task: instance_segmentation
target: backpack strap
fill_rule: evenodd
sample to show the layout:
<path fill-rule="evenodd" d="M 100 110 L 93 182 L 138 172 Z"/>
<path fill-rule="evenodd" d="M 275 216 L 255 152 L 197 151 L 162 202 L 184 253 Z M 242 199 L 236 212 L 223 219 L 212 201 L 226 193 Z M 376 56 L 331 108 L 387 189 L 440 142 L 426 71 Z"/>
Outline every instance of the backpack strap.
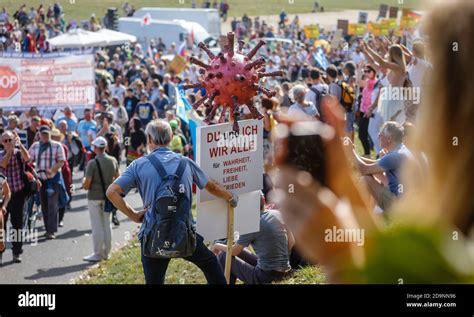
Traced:
<path fill-rule="evenodd" d="M 178 179 L 179 180 L 180 180 L 184 172 L 186 167 L 187 167 L 187 158 L 181 155 L 179 164 L 175 173 Z"/>
<path fill-rule="evenodd" d="M 163 181 L 168 175 L 168 173 L 167 173 L 159 159 L 158 159 L 152 154 L 148 155 L 146 157 L 154 167 L 156 171 L 157 171 Z"/>
<path fill-rule="evenodd" d="M 104 179 L 101 168 L 100 164 L 97 158 L 94 158 L 94 160 L 98 169 L 99 176 L 102 189 L 103 194 L 105 198 L 106 199 L 107 199 L 106 192 L 105 184 Z"/>

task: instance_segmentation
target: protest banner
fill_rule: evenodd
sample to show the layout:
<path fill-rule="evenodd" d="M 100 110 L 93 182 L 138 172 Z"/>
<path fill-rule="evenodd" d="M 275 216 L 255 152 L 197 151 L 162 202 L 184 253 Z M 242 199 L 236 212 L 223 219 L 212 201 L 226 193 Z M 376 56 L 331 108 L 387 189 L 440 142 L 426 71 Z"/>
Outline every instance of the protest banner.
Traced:
<path fill-rule="evenodd" d="M 351 35 L 356 35 L 360 36 L 364 35 L 366 27 L 366 26 L 367 25 L 363 24 L 350 23 L 348 29 L 348 34 Z"/>
<path fill-rule="evenodd" d="M 367 31 L 371 33 L 375 36 L 379 36 L 380 34 L 380 25 L 381 24 L 370 21 L 369 21 L 367 25 Z"/>
<path fill-rule="evenodd" d="M 390 6 L 389 11 L 389 18 L 392 19 L 397 19 L 398 17 L 398 12 L 399 8 L 397 7 Z"/>
<path fill-rule="evenodd" d="M 305 38 L 319 39 L 320 33 L 319 25 L 318 24 L 315 24 L 311 25 L 305 25 L 304 27 Z"/>
<path fill-rule="evenodd" d="M 61 108 L 68 106 L 72 108 L 77 107 L 82 108 L 95 105 L 95 91 L 94 54 L 81 54 L 57 53 L 43 54 L 9 53 L 0 53 L 0 107 L 15 111 L 27 109 L 34 106 L 42 109 Z"/>
<path fill-rule="evenodd" d="M 239 133 L 234 132 L 231 123 L 204 126 L 197 128 L 196 145 L 196 161 L 209 177 L 219 182 L 227 189 L 239 195 L 239 202 L 235 210 L 234 229 L 240 234 L 255 232 L 259 230 L 260 191 L 263 185 L 263 126 L 261 120 L 247 120 L 239 122 Z M 217 198 L 206 192 L 198 190 L 197 197 L 197 230 L 208 242 L 226 237 L 227 221 L 227 202 Z"/>
<path fill-rule="evenodd" d="M 367 24 L 368 18 L 368 13 L 366 12 L 361 12 L 363 11 L 359 12 L 358 21 L 359 24 Z"/>
<path fill-rule="evenodd" d="M 333 49 L 337 49 L 343 41 L 342 34 L 343 36 L 343 33 L 341 29 L 337 29 L 334 34 L 332 41 L 330 43 L 330 48 Z"/>
<path fill-rule="evenodd" d="M 381 18 L 385 18 L 387 16 L 388 6 L 389 5 L 384 4 L 380 4 L 378 17 L 377 19 Z"/>
<path fill-rule="evenodd" d="M 341 29 L 344 36 L 349 34 L 348 32 L 349 24 L 349 20 L 344 20 L 338 19 L 337 22 L 337 29 Z"/>
<path fill-rule="evenodd" d="M 175 55 L 175 56 L 168 66 L 168 70 L 173 73 L 178 75 L 179 74 L 184 70 L 187 64 L 186 59 L 186 58 L 180 55 Z"/>
<path fill-rule="evenodd" d="M 404 9 L 402 15 L 402 17 L 400 21 L 400 29 L 404 30 L 407 29 L 413 29 L 417 27 L 420 21 L 422 16 L 419 14 L 415 12 L 410 9 Z"/>

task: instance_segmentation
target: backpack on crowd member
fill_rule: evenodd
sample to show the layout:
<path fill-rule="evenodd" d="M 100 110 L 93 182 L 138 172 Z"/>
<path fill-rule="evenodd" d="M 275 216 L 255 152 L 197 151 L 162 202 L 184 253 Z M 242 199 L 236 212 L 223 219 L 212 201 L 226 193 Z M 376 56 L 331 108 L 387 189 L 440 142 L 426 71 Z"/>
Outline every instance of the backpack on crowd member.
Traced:
<path fill-rule="evenodd" d="M 340 81 L 337 83 L 341 89 L 341 98 L 340 102 L 347 112 L 352 112 L 352 110 L 356 97 L 355 98 L 355 93 L 353 89 L 350 85 L 343 81 Z"/>
<path fill-rule="evenodd" d="M 21 177 L 24 184 L 24 188 L 23 190 L 24 194 L 28 197 L 38 193 L 40 189 L 38 183 L 39 178 L 32 164 L 32 163 L 22 161 L 20 152 L 17 151 L 16 158 L 21 169 Z"/>
<path fill-rule="evenodd" d="M 151 231 L 143 236 L 143 255 L 152 258 L 180 258 L 190 256 L 193 254 L 196 248 L 196 233 L 191 212 L 191 202 L 185 193 L 180 181 L 187 166 L 187 158 L 180 156 L 180 161 L 175 173 L 171 174 L 167 173 L 159 159 L 152 155 L 148 155 L 147 158 L 154 167 L 160 176 L 162 181 L 156 190 L 157 195 L 150 212 L 154 213 L 155 223 L 151 224 Z"/>
<path fill-rule="evenodd" d="M 315 93 L 315 98 L 314 103 L 321 117 L 322 117 L 321 101 L 323 97 L 327 95 L 327 92 L 318 90 L 316 87 L 311 86 L 309 89 L 313 92 Z"/>

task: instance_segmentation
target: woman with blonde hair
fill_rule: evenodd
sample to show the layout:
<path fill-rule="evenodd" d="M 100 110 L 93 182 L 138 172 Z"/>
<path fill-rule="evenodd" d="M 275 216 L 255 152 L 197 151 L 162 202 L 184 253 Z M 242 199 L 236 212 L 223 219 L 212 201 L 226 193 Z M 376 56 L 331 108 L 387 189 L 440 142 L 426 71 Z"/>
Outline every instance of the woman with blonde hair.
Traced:
<path fill-rule="evenodd" d="M 383 87 L 380 95 L 382 103 L 381 108 L 381 112 L 384 122 L 389 121 L 396 121 L 401 124 L 405 121 L 404 109 L 405 105 L 404 96 L 399 94 L 404 91 L 402 88 L 406 85 L 406 81 L 408 77 L 407 72 L 405 56 L 402 47 L 397 44 L 391 45 L 388 50 L 387 59 L 382 58 L 378 53 L 368 46 L 365 42 L 361 41 L 362 50 L 369 62 L 369 64 L 374 64 L 388 70 L 387 78 L 389 85 L 388 87 Z M 392 91 L 398 90 L 398 98 L 392 98 Z"/>
<path fill-rule="evenodd" d="M 433 64 L 436 70 L 430 78 L 427 95 L 428 101 L 422 105 L 413 141 L 412 151 L 424 154 L 428 160 L 427 173 L 423 177 L 413 176 L 414 165 L 406 166 L 407 192 L 401 200 L 392 206 L 390 225 L 384 225 L 379 217 L 367 208 L 367 194 L 364 188 L 357 182 L 341 139 L 344 123 L 336 99 L 326 98 L 323 105 L 329 124 L 335 131 L 335 137 L 325 137 L 327 166 L 327 187 L 323 187 L 306 172 L 297 171 L 280 162 L 280 170 L 274 174 L 274 183 L 277 188 L 274 197 L 285 217 L 286 222 L 294 234 L 300 250 L 306 258 L 323 266 L 330 282 L 337 283 L 474 283 L 474 261 L 472 236 L 474 225 L 474 178 L 467 175 L 474 164 L 474 151 L 471 144 L 474 134 L 474 92 L 468 76 L 474 72 L 471 54 L 474 49 L 474 40 L 470 31 L 474 29 L 474 1 L 450 1 L 435 9 L 427 18 L 426 30 L 429 38 Z M 362 241 L 328 241 L 328 232 L 334 229 L 359 231 L 363 237 Z M 458 80 L 445 81 L 453 73 L 459 76 Z M 288 183 L 293 185 L 293 192 L 288 194 Z"/>

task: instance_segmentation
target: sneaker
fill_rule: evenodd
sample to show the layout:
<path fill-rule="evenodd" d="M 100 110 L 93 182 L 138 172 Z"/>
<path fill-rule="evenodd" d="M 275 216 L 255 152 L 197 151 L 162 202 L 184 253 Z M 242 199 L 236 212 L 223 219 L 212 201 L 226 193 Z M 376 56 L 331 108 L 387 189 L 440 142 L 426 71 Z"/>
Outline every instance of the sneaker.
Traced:
<path fill-rule="evenodd" d="M 46 239 L 51 240 L 56 239 L 56 236 L 52 233 L 46 233 L 45 235 Z"/>
<path fill-rule="evenodd" d="M 116 215 L 113 215 L 112 219 L 112 223 L 116 226 L 120 226 L 120 223 Z"/>
<path fill-rule="evenodd" d="M 60 221 L 58 226 L 60 227 L 64 227 L 64 222 L 62 221 Z"/>
<path fill-rule="evenodd" d="M 100 262 L 102 259 L 103 258 L 99 256 L 94 254 L 91 254 L 91 255 L 84 257 L 83 260 L 87 262 Z"/>
<path fill-rule="evenodd" d="M 13 255 L 13 262 L 16 263 L 21 263 L 22 261 L 22 257 L 21 259 L 20 255 Z"/>
<path fill-rule="evenodd" d="M 0 253 L 0 267 L 4 266 L 3 265 L 3 253 Z"/>

